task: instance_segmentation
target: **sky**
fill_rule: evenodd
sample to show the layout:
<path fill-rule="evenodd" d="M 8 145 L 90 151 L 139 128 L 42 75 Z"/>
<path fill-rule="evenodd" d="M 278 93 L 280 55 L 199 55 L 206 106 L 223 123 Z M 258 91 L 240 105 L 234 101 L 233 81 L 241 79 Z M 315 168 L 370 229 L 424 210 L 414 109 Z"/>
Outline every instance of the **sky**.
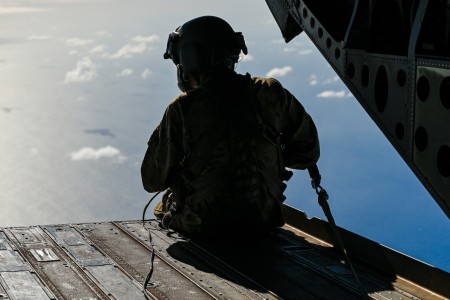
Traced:
<path fill-rule="evenodd" d="M 450 260 L 446 257 L 450 251 L 449 220 L 318 51 L 304 33 L 286 45 L 265 1 L 151 0 L 1 0 L 0 5 L 0 130 L 0 226 L 25 226 L 43 224 L 139 219 L 143 208 L 150 196 L 142 188 L 139 170 L 149 136 L 160 121 L 166 107 L 178 94 L 175 66 L 162 58 L 169 33 L 188 20 L 203 15 L 216 15 L 228 21 L 236 31 L 242 31 L 250 53 L 238 63 L 236 71 L 264 77 L 275 77 L 300 100 L 317 125 L 321 142 L 321 158 L 319 162 L 324 186 L 330 195 L 330 205 L 338 225 L 394 249 L 450 272 Z M 324 218 L 306 172 L 296 171 L 286 190 L 288 204 L 306 212 L 309 217 Z"/>

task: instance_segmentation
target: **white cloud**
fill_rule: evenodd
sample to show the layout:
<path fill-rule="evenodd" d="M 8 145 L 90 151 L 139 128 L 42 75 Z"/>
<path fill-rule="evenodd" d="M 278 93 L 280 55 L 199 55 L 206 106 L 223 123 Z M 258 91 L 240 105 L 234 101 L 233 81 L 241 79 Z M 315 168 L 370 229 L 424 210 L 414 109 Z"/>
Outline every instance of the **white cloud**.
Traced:
<path fill-rule="evenodd" d="M 278 39 L 276 40 L 272 40 L 271 43 L 276 44 L 285 44 L 285 43 L 284 39 Z"/>
<path fill-rule="evenodd" d="M 331 78 L 326 79 L 321 83 L 324 84 L 331 84 L 339 81 L 339 76 L 335 75 L 337 76 L 335 76 Z"/>
<path fill-rule="evenodd" d="M 144 36 L 139 35 L 132 38 L 132 41 L 139 43 L 149 43 L 157 41 L 159 41 L 160 37 L 158 35 L 152 34 L 154 35 Z"/>
<path fill-rule="evenodd" d="M 312 74 L 309 78 L 309 83 L 312 87 L 313 86 L 318 84 L 318 80 L 316 75 L 314 74 Z"/>
<path fill-rule="evenodd" d="M 103 158 L 107 158 L 114 159 L 120 162 L 125 161 L 126 157 L 122 155 L 120 150 L 109 145 L 102 148 L 96 149 L 89 147 L 84 147 L 75 152 L 69 154 L 70 158 L 74 161 L 89 160 L 98 160 Z"/>
<path fill-rule="evenodd" d="M 133 70 L 129 68 L 127 68 L 123 69 L 120 73 L 117 74 L 118 77 L 127 77 L 131 75 L 132 73 L 133 75 Z"/>
<path fill-rule="evenodd" d="M 99 36 L 105 36 L 109 37 L 114 36 L 111 33 L 105 30 L 100 30 L 94 33 Z"/>
<path fill-rule="evenodd" d="M 143 53 L 147 48 L 147 47 L 146 43 L 141 43 L 137 44 L 127 44 L 120 48 L 116 53 L 111 55 L 110 58 L 124 58 L 122 57 L 128 58 L 132 57 L 132 54 L 136 54 Z"/>
<path fill-rule="evenodd" d="M 142 74 L 141 75 L 143 79 L 146 79 L 153 74 L 153 72 L 147 68 L 142 72 Z"/>
<path fill-rule="evenodd" d="M 133 56 L 135 54 L 139 54 L 145 52 L 148 48 L 148 43 L 151 43 L 159 40 L 159 36 L 155 35 L 143 36 L 139 35 L 132 38 L 132 42 L 123 46 L 115 53 L 111 55 L 109 55 L 109 58 L 115 59 L 122 58 L 129 58 Z"/>
<path fill-rule="evenodd" d="M 305 50 L 301 50 L 297 53 L 300 55 L 305 55 L 312 54 L 313 52 L 313 50 L 311 49 L 303 49 Z"/>
<path fill-rule="evenodd" d="M 33 7 L 15 7 L 9 6 L 11 7 L 0 7 L 0 15 L 13 14 L 18 14 L 33 13 L 47 11 L 50 9 L 37 8 Z"/>
<path fill-rule="evenodd" d="M 283 47 L 283 52 L 288 52 L 286 53 L 293 52 L 296 50 L 296 49 L 292 47 L 285 47 L 284 49 Z"/>
<path fill-rule="evenodd" d="M 78 47 L 79 46 L 83 46 L 89 44 L 90 44 L 94 41 L 90 39 L 89 39 L 69 38 L 71 39 L 66 39 L 66 44 L 69 46 L 74 46 Z"/>
<path fill-rule="evenodd" d="M 45 35 L 33 35 L 27 38 L 28 40 L 32 40 L 41 41 L 48 40 L 52 37 Z"/>
<path fill-rule="evenodd" d="M 246 55 L 241 57 L 240 62 L 247 62 L 252 61 L 254 60 L 254 56 L 250 55 L 252 54 L 248 54 Z"/>
<path fill-rule="evenodd" d="M 93 80 L 97 75 L 97 66 L 93 63 L 89 57 L 84 57 L 80 59 L 77 62 L 75 69 L 66 73 L 65 83 L 72 82 L 85 82 Z"/>
<path fill-rule="evenodd" d="M 346 91 L 342 90 L 339 91 L 327 90 L 317 94 L 318 99 L 319 98 L 343 98 L 347 96 L 347 95 Z"/>
<path fill-rule="evenodd" d="M 335 83 L 339 81 L 339 76 L 336 75 L 336 76 L 328 78 L 325 79 L 320 82 L 323 85 L 327 85 Z M 311 74 L 309 78 L 309 84 L 313 86 L 319 84 L 319 79 L 316 74 Z"/>
<path fill-rule="evenodd" d="M 106 45 L 98 45 L 96 46 L 90 50 L 90 53 L 101 53 L 105 51 L 107 47 Z"/>
<path fill-rule="evenodd" d="M 281 77 L 285 76 L 293 70 L 294 69 L 290 66 L 284 66 L 286 67 L 278 68 L 274 68 L 269 71 L 266 75 L 266 77 Z"/>

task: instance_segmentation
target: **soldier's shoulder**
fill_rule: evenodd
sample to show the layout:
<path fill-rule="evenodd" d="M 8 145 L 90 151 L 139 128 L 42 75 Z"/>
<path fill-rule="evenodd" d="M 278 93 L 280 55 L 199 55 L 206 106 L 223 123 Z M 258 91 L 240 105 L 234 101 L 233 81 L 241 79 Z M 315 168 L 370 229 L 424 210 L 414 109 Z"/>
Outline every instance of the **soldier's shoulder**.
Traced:
<path fill-rule="evenodd" d="M 184 92 L 178 95 L 170 104 L 172 106 L 182 105 L 188 102 L 197 97 L 199 97 L 202 92 L 202 89 L 194 89 L 187 92 Z"/>
<path fill-rule="evenodd" d="M 252 79 L 255 85 L 257 86 L 271 88 L 282 88 L 282 84 L 276 79 L 274 78 L 256 77 L 252 77 Z"/>
<path fill-rule="evenodd" d="M 263 100 L 266 99 L 270 101 L 275 101 L 276 99 L 285 98 L 285 90 L 281 83 L 277 79 L 271 78 L 257 77 L 253 77 L 254 91 L 255 95 Z"/>

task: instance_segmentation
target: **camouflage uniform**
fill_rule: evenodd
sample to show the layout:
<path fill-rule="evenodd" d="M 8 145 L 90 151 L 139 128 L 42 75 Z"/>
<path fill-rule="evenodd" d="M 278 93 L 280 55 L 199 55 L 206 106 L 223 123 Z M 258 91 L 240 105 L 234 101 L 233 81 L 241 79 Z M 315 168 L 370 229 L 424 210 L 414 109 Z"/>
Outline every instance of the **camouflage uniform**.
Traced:
<path fill-rule="evenodd" d="M 276 79 L 252 78 L 248 75 L 240 75 L 231 70 L 222 70 L 203 82 L 200 87 L 178 96 L 168 107 L 162 121 L 151 136 L 141 170 L 144 187 L 148 192 L 162 191 L 171 188 L 176 205 L 176 212 L 173 217 L 171 227 L 179 231 L 191 234 L 202 235 L 240 231 L 260 231 L 283 225 L 282 204 L 285 198 L 283 192 L 286 186 L 282 180 L 287 180 L 285 166 L 294 169 L 304 169 L 314 164 L 319 159 L 319 145 L 317 133 L 314 123 L 301 104 Z"/>

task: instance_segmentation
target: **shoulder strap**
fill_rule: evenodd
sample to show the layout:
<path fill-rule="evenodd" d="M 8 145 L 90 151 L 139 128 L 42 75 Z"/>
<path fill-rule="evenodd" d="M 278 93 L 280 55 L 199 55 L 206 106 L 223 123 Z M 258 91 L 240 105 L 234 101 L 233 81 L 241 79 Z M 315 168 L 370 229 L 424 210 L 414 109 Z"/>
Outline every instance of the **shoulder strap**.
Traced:
<path fill-rule="evenodd" d="M 279 167 L 280 177 L 283 181 L 287 181 L 293 176 L 293 172 L 286 170 L 282 154 L 281 135 L 281 133 L 276 131 L 271 125 L 262 118 L 258 111 L 256 103 L 257 99 L 253 94 L 253 88 L 252 91 L 252 105 L 256 118 L 258 130 L 259 130 L 264 138 L 270 143 L 277 148 L 278 163 Z"/>

